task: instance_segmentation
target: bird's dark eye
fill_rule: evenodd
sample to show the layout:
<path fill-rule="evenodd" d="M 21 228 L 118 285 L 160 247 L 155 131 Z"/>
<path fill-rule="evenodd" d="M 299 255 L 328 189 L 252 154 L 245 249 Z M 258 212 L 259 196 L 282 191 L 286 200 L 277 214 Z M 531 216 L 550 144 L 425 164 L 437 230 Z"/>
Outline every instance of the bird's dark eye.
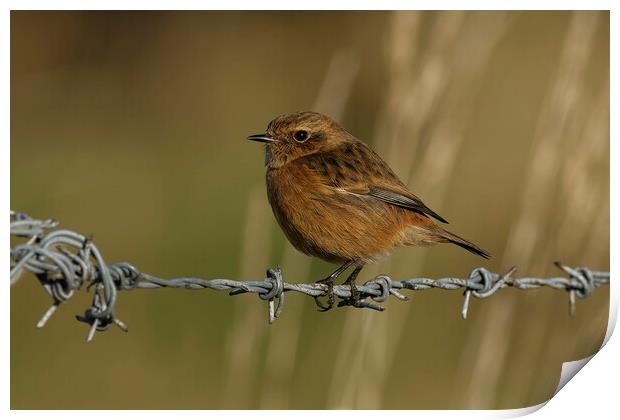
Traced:
<path fill-rule="evenodd" d="M 308 132 L 304 130 L 299 130 L 294 133 L 294 137 L 296 141 L 301 142 L 303 142 L 307 140 L 308 138 Z"/>

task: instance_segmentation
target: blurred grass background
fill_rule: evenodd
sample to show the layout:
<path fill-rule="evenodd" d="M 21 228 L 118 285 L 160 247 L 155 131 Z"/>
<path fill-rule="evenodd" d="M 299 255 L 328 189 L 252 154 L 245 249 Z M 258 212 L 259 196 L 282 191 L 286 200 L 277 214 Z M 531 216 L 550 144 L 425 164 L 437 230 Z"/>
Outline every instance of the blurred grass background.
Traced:
<path fill-rule="evenodd" d="M 326 112 L 382 154 L 411 189 L 451 222 L 454 230 L 494 254 L 485 267 L 501 272 L 516 264 L 521 274 L 541 276 L 556 273 L 552 260 L 604 270 L 609 269 L 609 13 L 597 12 L 11 12 L 11 208 L 39 217 L 59 219 L 64 226 L 93 236 L 108 262 L 128 260 L 146 272 L 162 275 L 261 279 L 267 266 L 281 264 L 287 281 L 310 281 L 324 276 L 333 267 L 293 251 L 277 227 L 266 201 L 262 149 L 243 140 L 278 114 L 301 110 Z M 87 306 L 88 297 L 78 295 L 64 305 L 43 331 L 33 327 L 50 302 L 33 277 L 25 277 L 11 289 L 11 408 L 512 408 L 536 404 L 552 396 L 564 361 L 586 357 L 599 348 L 606 329 L 609 299 L 607 286 L 577 304 L 576 318 L 568 317 L 566 294 L 552 290 L 504 290 L 486 301 L 473 300 L 468 321 L 460 320 L 461 293 L 435 290 L 409 294 L 411 302 L 390 301 L 384 313 L 345 309 L 319 313 L 308 297 L 290 295 L 281 320 L 267 326 L 266 304 L 253 296 L 228 297 L 223 293 L 171 290 L 122 292 L 116 314 L 131 327 L 129 335 L 113 329 L 84 344 L 85 327 L 72 318 Z M 429 249 L 404 249 L 362 273 L 361 281 L 383 272 L 396 277 L 465 275 L 482 261 L 455 247 L 439 246 Z"/>

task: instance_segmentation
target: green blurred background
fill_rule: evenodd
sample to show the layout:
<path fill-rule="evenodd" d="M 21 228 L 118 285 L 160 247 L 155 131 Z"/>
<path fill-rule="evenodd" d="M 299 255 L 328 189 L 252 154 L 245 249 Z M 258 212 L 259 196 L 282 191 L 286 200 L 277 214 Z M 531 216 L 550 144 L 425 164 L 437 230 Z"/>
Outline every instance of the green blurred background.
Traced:
<path fill-rule="evenodd" d="M 609 13 L 601 12 L 11 12 L 11 208 L 41 218 L 55 217 L 66 227 L 93 236 L 107 262 L 130 261 L 146 272 L 161 275 L 260 279 L 268 266 L 281 265 L 287 282 L 318 280 L 334 267 L 293 251 L 277 227 L 266 200 L 262 148 L 244 137 L 263 130 L 277 114 L 312 109 L 331 115 L 355 135 L 373 145 L 417 195 L 451 222 L 453 230 L 490 251 L 495 257 L 486 263 L 454 246 L 398 250 L 392 257 L 363 271 L 360 282 L 384 272 L 395 278 L 465 276 L 478 264 L 501 273 L 516 264 L 521 275 L 557 275 L 553 260 L 604 270 L 609 269 Z M 576 318 L 568 317 L 566 293 L 553 290 L 505 290 L 484 301 L 473 299 L 468 321 L 460 319 L 461 293 L 435 290 L 410 293 L 411 302 L 388 301 L 384 313 L 346 308 L 319 314 L 311 298 L 289 294 L 281 319 L 268 326 L 266 303 L 253 296 L 228 297 L 225 293 L 180 290 L 122 291 L 115 313 L 131 327 L 127 335 L 114 328 L 85 345 L 86 326 L 73 320 L 90 301 L 80 293 L 62 307 L 43 330 L 33 328 L 50 301 L 33 276 L 25 276 L 11 290 L 11 408 L 515 408 L 538 403 L 552 396 L 564 361 L 586 357 L 599 349 L 608 323 L 608 286 L 577 302 Z"/>

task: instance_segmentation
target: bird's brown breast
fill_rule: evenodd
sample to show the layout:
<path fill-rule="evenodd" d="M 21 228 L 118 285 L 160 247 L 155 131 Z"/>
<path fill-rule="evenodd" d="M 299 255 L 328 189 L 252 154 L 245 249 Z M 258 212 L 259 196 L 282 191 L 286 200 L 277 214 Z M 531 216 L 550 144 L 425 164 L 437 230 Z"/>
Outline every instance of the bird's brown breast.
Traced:
<path fill-rule="evenodd" d="M 291 243 L 300 251 L 333 262 L 352 260 L 369 262 L 382 258 L 393 246 L 405 243 L 407 229 L 415 214 L 371 197 L 354 194 L 330 185 L 329 178 L 346 177 L 346 172 L 337 172 L 341 169 L 335 157 L 331 159 L 322 159 L 323 165 L 312 159 L 298 159 L 280 167 L 267 169 L 267 182 L 268 198 L 278 223 Z"/>

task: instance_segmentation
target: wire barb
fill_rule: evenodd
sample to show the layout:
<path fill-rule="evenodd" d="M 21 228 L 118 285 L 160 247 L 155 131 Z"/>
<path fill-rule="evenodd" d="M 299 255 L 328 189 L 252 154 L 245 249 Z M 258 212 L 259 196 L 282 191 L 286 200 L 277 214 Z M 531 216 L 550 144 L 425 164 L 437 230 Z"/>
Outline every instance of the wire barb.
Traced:
<path fill-rule="evenodd" d="M 184 277 L 164 279 L 142 272 L 130 263 L 124 262 L 106 264 L 101 254 L 91 238 L 69 230 L 55 229 L 58 223 L 54 219 L 42 220 L 31 219 L 27 214 L 11 211 L 10 237 L 27 238 L 25 242 L 11 246 L 11 284 L 17 281 L 24 271 L 34 274 L 52 299 L 53 303 L 37 324 L 38 329 L 44 327 L 60 305 L 72 297 L 75 291 L 87 282 L 86 292 L 93 292 L 92 303 L 77 320 L 90 325 L 85 341 L 90 342 L 97 331 L 105 331 L 113 325 L 126 332 L 128 327 L 114 315 L 118 291 L 123 290 L 163 288 L 209 289 L 219 291 L 228 290 L 231 296 L 253 292 L 261 299 L 268 302 L 268 323 L 272 323 L 282 314 L 285 292 L 295 292 L 314 297 L 327 295 L 327 285 L 318 283 L 302 284 L 284 282 L 280 267 L 267 269 L 266 279 L 245 281 Z M 577 297 L 581 299 L 586 298 L 597 288 L 610 282 L 610 272 L 594 271 L 584 267 L 572 267 L 556 262 L 556 266 L 565 273 L 565 277 L 538 278 L 530 277 L 514 278 L 515 266 L 502 275 L 491 272 L 484 268 L 476 268 L 465 278 L 450 277 L 437 279 L 418 278 L 396 281 L 385 275 L 380 275 L 357 287 L 361 301 L 354 306 L 381 311 L 385 308 L 379 304 L 385 302 L 392 296 L 400 300 L 409 300 L 400 292 L 404 289 L 416 291 L 434 288 L 446 290 L 465 289 L 461 317 L 467 319 L 472 296 L 479 299 L 488 298 L 504 288 L 510 287 L 522 290 L 545 287 L 568 291 L 569 315 L 574 316 Z M 341 300 L 337 306 L 351 306 L 351 287 L 347 285 L 333 285 L 333 295 Z"/>

